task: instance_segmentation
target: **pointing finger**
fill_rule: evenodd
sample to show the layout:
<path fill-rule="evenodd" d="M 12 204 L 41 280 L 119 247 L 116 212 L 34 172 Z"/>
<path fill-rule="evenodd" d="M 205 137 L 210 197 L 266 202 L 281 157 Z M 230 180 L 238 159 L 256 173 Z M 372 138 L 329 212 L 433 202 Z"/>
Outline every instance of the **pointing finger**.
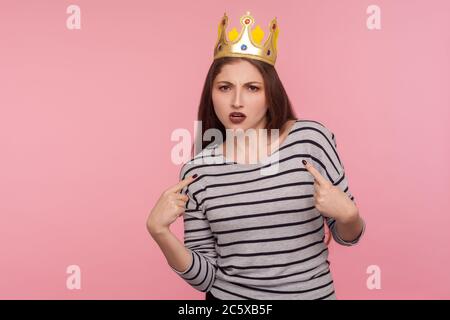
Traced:
<path fill-rule="evenodd" d="M 174 186 L 168 189 L 171 192 L 180 192 L 184 187 L 188 185 L 197 178 L 198 175 L 196 174 L 192 175 L 194 176 L 190 176 L 180 181 Z"/>
<path fill-rule="evenodd" d="M 311 174 L 314 178 L 319 184 L 325 184 L 329 181 L 327 179 L 323 177 L 317 169 L 312 165 L 311 164 L 304 160 L 302 160 L 303 163 L 305 167 Z"/>

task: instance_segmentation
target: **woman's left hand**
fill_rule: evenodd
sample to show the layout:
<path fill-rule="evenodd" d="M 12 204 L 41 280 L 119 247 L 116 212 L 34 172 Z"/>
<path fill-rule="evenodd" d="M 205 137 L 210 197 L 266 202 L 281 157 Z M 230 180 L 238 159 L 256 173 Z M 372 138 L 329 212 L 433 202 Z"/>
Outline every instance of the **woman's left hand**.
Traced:
<path fill-rule="evenodd" d="M 314 178 L 314 187 L 315 191 L 314 196 L 314 203 L 316 208 L 323 216 L 333 218 L 339 221 L 344 222 L 354 219 L 358 213 L 358 209 L 352 200 L 339 188 L 333 185 L 329 180 L 322 176 L 316 168 L 306 161 L 305 167 L 311 174 Z"/>

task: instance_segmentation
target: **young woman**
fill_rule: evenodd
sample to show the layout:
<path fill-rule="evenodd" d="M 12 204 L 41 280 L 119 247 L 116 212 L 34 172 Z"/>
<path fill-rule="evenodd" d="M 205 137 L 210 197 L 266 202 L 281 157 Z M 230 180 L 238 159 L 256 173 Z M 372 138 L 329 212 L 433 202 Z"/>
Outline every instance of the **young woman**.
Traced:
<path fill-rule="evenodd" d="M 278 29 L 275 18 L 271 23 L 271 32 L 263 47 L 258 44 L 258 32 L 249 32 L 254 19 L 248 13 L 241 18 L 243 29 L 239 37 L 230 33 L 228 38 L 238 39 L 232 43 L 223 37 L 227 21 L 226 14 L 219 26 L 219 35 L 213 62 L 206 77 L 198 114 L 203 128 L 196 137 L 201 140 L 202 150 L 181 167 L 179 183 L 163 192 L 147 220 L 148 230 L 160 247 L 172 269 L 194 288 L 206 293 L 206 299 L 336 299 L 332 276 L 329 267 L 327 246 L 332 236 L 337 243 L 348 246 L 357 244 L 365 231 L 365 223 L 360 215 L 349 189 L 342 162 L 338 155 L 335 135 L 320 122 L 295 117 L 288 97 L 274 67 Z M 184 245 L 170 232 L 169 225 L 182 215 L 184 219 Z M 215 129 L 221 133 L 222 141 L 203 141 L 203 135 L 209 129 Z M 238 132 L 262 131 L 263 135 L 248 135 L 249 143 L 237 144 Z M 274 129 L 279 129 L 279 136 L 272 140 Z M 325 225 L 331 230 L 325 242 Z M 262 170 L 274 169 L 268 173 Z"/>

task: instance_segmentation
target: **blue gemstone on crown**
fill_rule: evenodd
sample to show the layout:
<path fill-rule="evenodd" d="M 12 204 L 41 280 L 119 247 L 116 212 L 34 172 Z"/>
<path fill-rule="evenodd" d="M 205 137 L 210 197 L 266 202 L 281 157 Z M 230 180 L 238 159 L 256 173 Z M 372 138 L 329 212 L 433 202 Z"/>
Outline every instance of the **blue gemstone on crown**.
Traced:
<path fill-rule="evenodd" d="M 241 45 L 241 50 L 246 50 L 247 48 L 248 47 L 244 44 Z"/>

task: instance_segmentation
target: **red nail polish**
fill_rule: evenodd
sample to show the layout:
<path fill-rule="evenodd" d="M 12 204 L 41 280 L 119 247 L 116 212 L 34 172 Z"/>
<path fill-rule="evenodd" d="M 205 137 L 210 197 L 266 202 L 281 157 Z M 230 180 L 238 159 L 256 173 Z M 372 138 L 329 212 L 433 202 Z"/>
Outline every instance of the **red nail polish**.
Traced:
<path fill-rule="evenodd" d="M 304 160 L 302 160 L 302 163 L 305 165 L 308 163 Z"/>
<path fill-rule="evenodd" d="M 193 176 L 194 180 L 198 175 L 199 174 L 194 174 Z"/>

